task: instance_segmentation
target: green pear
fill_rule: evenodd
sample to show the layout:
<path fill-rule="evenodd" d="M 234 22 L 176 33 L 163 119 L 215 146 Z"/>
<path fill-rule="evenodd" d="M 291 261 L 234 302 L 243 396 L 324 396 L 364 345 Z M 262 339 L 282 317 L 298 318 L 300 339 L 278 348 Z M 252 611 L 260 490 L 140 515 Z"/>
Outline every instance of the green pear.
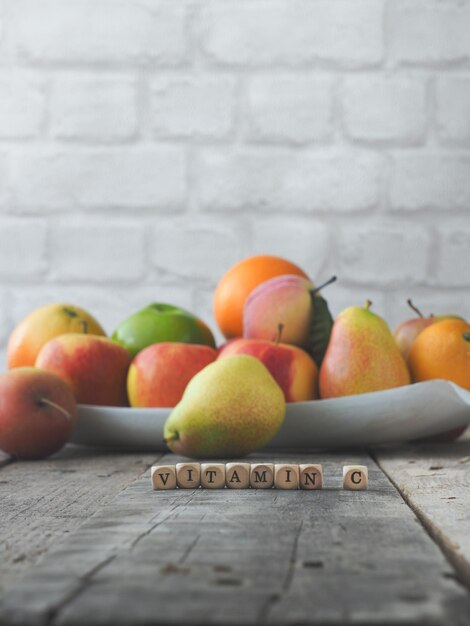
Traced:
<path fill-rule="evenodd" d="M 283 392 L 265 366 L 257 358 L 247 355 L 232 355 L 210 364 L 193 377 L 187 386 L 180 402 L 169 415 L 164 427 L 164 439 L 174 453 L 197 458 L 238 457 L 264 446 L 278 431 L 284 419 L 286 406 Z"/>
<path fill-rule="evenodd" d="M 333 326 L 327 350 L 320 370 L 319 383 L 321 398 L 330 398 L 378 391 L 410 384 L 410 374 L 405 360 L 400 351 L 388 326 L 384 320 L 369 309 L 372 302 L 368 301 L 364 307 L 354 306 L 346 309 L 338 315 Z"/>

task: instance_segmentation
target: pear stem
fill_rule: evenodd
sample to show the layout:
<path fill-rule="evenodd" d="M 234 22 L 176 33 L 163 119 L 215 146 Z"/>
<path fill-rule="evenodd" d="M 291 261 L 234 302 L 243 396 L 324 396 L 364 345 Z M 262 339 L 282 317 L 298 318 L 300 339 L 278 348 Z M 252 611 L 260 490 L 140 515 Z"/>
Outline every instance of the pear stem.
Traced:
<path fill-rule="evenodd" d="M 278 326 L 278 331 L 277 335 L 275 339 L 275 344 L 277 345 L 280 343 L 284 325 L 283 323 L 279 323 Z"/>
<path fill-rule="evenodd" d="M 41 398 L 39 401 L 39 405 L 41 406 L 45 404 L 50 406 L 54 408 L 60 412 L 61 412 L 69 421 L 72 417 L 69 412 L 60 405 L 46 398 Z"/>
<path fill-rule="evenodd" d="M 165 438 L 163 438 L 163 442 L 166 444 L 167 444 L 172 441 L 175 441 L 179 439 L 179 435 L 178 432 L 176 432 L 171 435 Z"/>
<path fill-rule="evenodd" d="M 319 286 L 314 288 L 315 289 L 310 290 L 311 295 L 314 295 L 320 291 L 320 290 L 336 281 L 337 279 L 337 277 L 336 276 L 332 276 L 330 279 Z"/>
<path fill-rule="evenodd" d="M 422 313 L 413 303 L 411 299 L 409 299 L 408 298 L 407 303 L 412 310 L 417 313 L 417 315 L 421 318 L 423 318 L 424 317 Z"/>
<path fill-rule="evenodd" d="M 373 302 L 368 299 L 367 298 L 364 308 L 367 310 L 369 310 L 370 306 L 372 306 Z"/>

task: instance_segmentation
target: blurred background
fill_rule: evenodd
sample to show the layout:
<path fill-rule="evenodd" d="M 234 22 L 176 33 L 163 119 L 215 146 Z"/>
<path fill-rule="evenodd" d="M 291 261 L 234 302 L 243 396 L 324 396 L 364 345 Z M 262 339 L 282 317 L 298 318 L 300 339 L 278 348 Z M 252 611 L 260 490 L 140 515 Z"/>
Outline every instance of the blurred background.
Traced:
<path fill-rule="evenodd" d="M 426 313 L 458 313 L 470 318 L 470 2 L 451 0 L 0 0 L 0 357 L 4 360 L 7 337 L 16 323 L 32 309 L 55 300 L 88 308 L 111 331 L 124 317 L 154 300 L 188 307 L 212 325 L 211 292 L 224 271 L 244 256 L 261 253 L 285 256 L 302 266 L 317 283 L 336 273 L 340 280 L 326 292 L 333 313 L 369 298 L 392 327 L 412 314 L 405 302 L 409 296 Z"/>

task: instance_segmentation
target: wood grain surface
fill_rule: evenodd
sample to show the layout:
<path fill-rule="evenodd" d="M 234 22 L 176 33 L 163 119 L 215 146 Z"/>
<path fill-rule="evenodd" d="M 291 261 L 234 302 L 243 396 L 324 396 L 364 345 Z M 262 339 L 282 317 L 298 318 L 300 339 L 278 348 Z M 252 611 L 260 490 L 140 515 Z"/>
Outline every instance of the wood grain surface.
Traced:
<path fill-rule="evenodd" d="M 64 539 L 133 480 L 144 472 L 160 455 L 133 455 L 94 451 L 69 445 L 59 454 L 41 462 L 9 462 L 0 471 L 0 500 L 1 504 L 0 523 L 0 590 L 13 582 L 39 560 L 49 549 Z"/>
<path fill-rule="evenodd" d="M 54 459 L 34 464 L 13 463 L 0 470 L 0 480 L 7 475 L 8 523 L 2 518 L 2 525 L 10 534 L 9 566 L 0 598 L 0 624 L 119 626 L 158 624 L 202 625 L 217 624 L 345 624 L 469 624 L 470 596 L 456 578 L 454 569 L 386 475 L 366 453 L 255 455 L 250 461 L 315 462 L 324 464 L 325 488 L 317 491 L 245 490 L 181 490 L 154 492 L 151 486 L 149 465 L 157 459 L 148 455 L 102 455 L 69 449 Z M 344 491 L 342 487 L 342 464 L 363 464 L 369 467 L 369 490 L 356 492 Z M 26 554 L 23 571 L 12 568 L 13 554 Z M 174 463 L 181 459 L 169 454 L 160 461 Z M 53 527 L 53 539 L 44 536 L 46 527 Z"/>
<path fill-rule="evenodd" d="M 403 496 L 430 534 L 437 542 L 456 569 L 461 581 L 470 589 L 470 436 L 449 444 L 417 444 L 390 450 L 377 451 L 375 456 L 380 466 Z"/>

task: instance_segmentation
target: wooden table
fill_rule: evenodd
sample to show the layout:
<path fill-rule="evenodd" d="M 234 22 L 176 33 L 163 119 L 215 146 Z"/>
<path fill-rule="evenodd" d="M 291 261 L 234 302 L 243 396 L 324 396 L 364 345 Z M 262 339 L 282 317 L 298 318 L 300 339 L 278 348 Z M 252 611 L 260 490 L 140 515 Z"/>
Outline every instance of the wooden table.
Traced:
<path fill-rule="evenodd" d="M 3 462 L 0 471 L 0 623 L 65 626 L 179 624 L 187 626 L 219 624 L 377 624 L 439 624 L 450 626 L 470 623 L 470 437 L 451 444 L 411 445 L 397 449 L 332 453 L 253 455 L 253 459 L 303 460 L 324 463 L 326 487 L 321 491 L 235 490 L 182 490 L 155 492 L 151 489 L 149 468 L 155 461 L 176 461 L 174 456 L 93 451 L 71 446 L 49 460 L 38 462 Z M 369 466 L 370 489 L 362 493 L 341 490 L 341 466 L 352 462 Z"/>

